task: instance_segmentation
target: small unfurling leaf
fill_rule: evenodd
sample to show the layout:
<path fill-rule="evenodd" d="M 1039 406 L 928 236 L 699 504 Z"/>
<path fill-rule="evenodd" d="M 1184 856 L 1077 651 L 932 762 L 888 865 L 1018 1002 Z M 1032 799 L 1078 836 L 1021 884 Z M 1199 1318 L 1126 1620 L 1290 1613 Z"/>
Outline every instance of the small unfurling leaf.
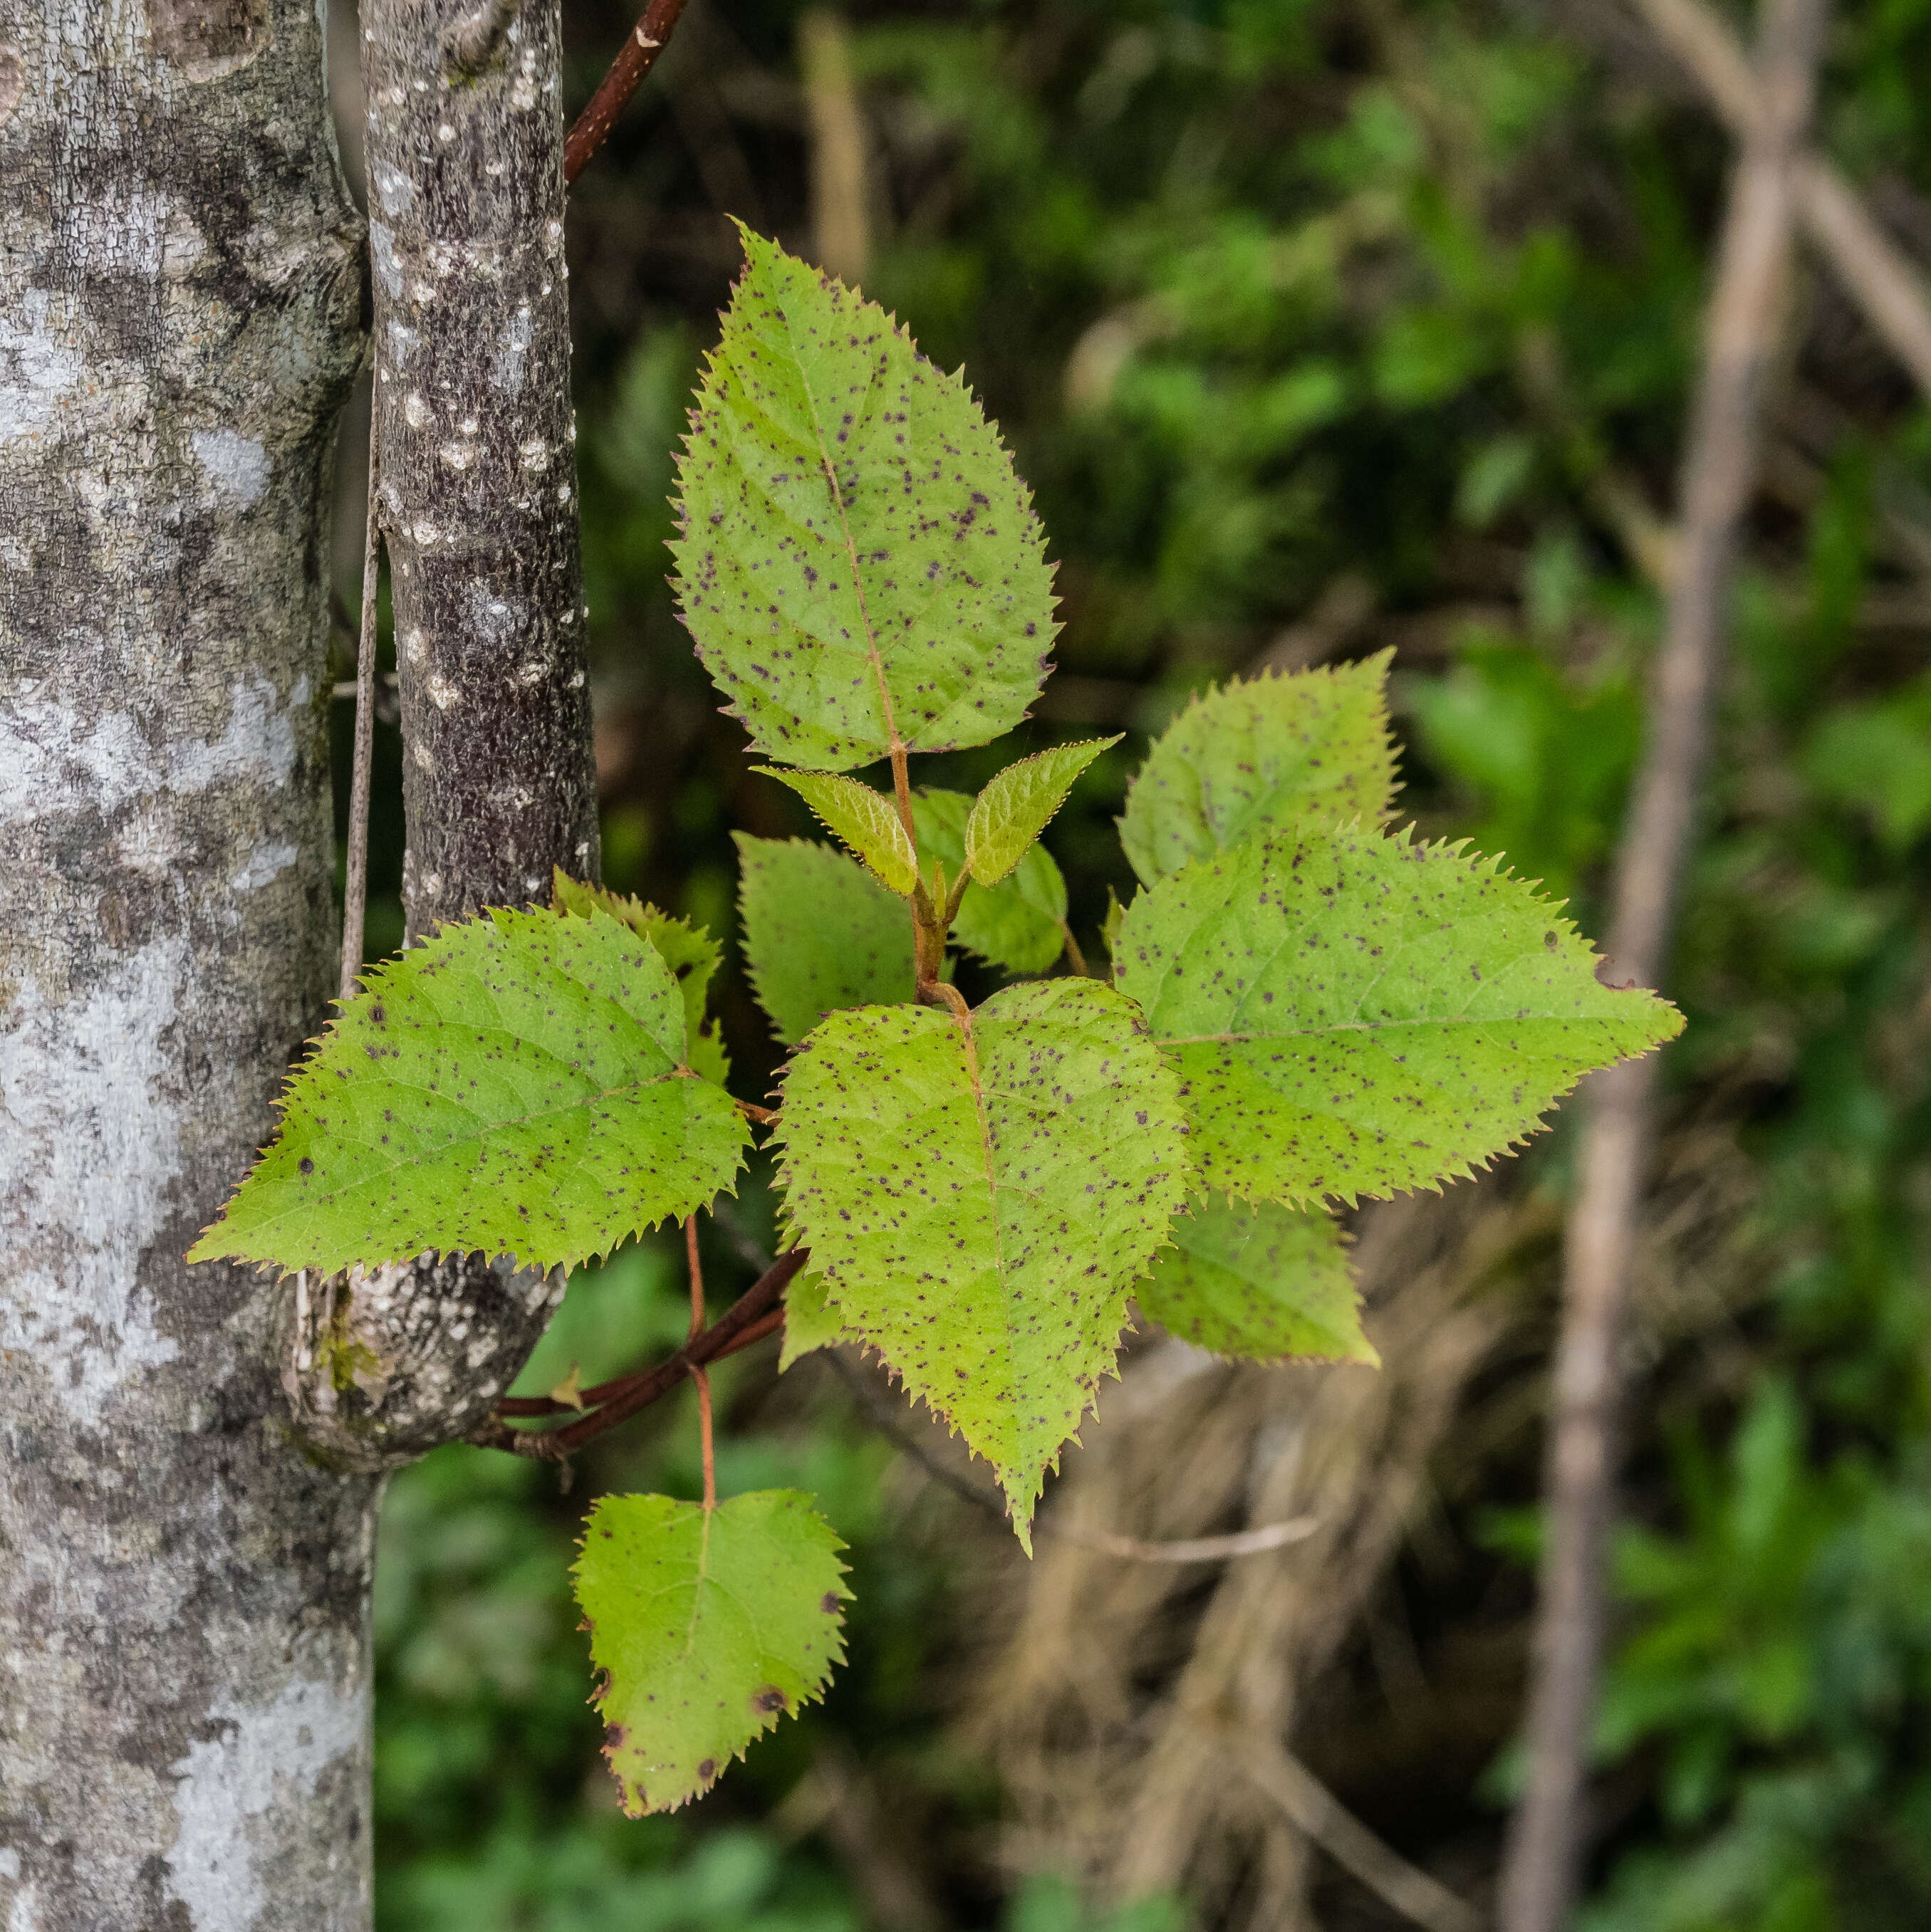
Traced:
<path fill-rule="evenodd" d="M 801 796 L 817 817 L 890 892 L 909 898 L 917 880 L 917 857 L 895 803 L 858 781 L 841 774 L 760 766 L 753 768 L 786 785 Z"/>
<path fill-rule="evenodd" d="M 1012 872 L 1035 843 L 1081 774 L 1098 755 L 1120 740 L 1116 736 L 1062 746 L 1008 766 L 987 783 L 972 805 L 964 833 L 966 860 L 975 880 L 987 886 L 996 886 Z"/>

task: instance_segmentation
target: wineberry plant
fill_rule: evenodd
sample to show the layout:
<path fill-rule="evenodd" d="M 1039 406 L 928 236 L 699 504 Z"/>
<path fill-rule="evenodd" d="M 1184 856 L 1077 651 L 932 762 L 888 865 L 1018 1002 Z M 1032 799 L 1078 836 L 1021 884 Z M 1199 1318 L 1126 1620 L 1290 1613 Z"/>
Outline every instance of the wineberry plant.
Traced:
<path fill-rule="evenodd" d="M 1554 906 L 1492 861 L 1394 829 L 1385 659 L 1236 682 L 1197 700 L 1155 744 L 1131 786 L 1119 830 L 1140 890 L 1101 934 L 1107 968 L 1090 971 L 1069 927 L 1065 881 L 1040 837 L 1105 741 L 1064 746 L 1008 765 L 975 797 L 913 785 L 914 757 L 990 742 L 1022 722 L 1042 687 L 1055 629 L 1051 573 L 1027 490 L 960 376 L 941 374 L 881 310 L 746 230 L 746 257 L 678 463 L 682 520 L 673 556 L 684 622 L 770 776 L 797 791 L 838 844 L 740 837 L 744 963 L 788 1061 L 771 1107 L 739 1099 L 705 1003 L 721 954 L 710 935 L 646 905 L 560 876 L 547 908 L 491 908 L 371 970 L 288 1083 L 278 1136 L 193 1252 L 329 1273 L 458 1250 L 567 1270 L 668 1219 L 685 1223 L 693 1273 L 692 1337 L 671 1360 L 596 1388 L 500 1402 L 490 1439 L 522 1453 L 560 1456 L 689 1375 L 698 1382 L 706 1476 L 703 1502 L 606 1496 L 591 1508 L 576 1569 L 612 1768 L 633 1814 L 683 1804 L 781 1716 L 820 1694 L 839 1659 L 845 1580 L 834 1532 L 796 1492 L 715 1496 L 706 1364 L 782 1324 L 784 1361 L 836 1340 L 863 1345 L 991 1466 L 1027 1546 L 1042 1484 L 1113 1367 L 1131 1310 L 1224 1355 L 1371 1362 L 1335 1206 L 1460 1176 L 1519 1142 L 1582 1074 L 1673 1035 L 1678 1016 L 1650 993 L 1600 984 L 1592 950 Z M 755 1132 L 776 1152 L 785 1252 L 731 1311 L 706 1324 L 693 1219 L 731 1190 Z M 950 949 L 964 947 L 1011 981 L 974 1007 L 949 980 Z"/>

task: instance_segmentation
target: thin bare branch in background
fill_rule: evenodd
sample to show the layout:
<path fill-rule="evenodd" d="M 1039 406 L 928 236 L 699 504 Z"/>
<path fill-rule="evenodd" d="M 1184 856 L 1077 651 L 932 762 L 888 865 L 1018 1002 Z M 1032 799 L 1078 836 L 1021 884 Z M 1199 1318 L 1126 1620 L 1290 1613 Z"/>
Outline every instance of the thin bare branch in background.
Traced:
<path fill-rule="evenodd" d="M 1056 1519 L 1036 1520 L 1032 1528 L 1035 1538 L 1062 1540 L 1125 1560 L 1152 1564 L 1209 1564 L 1263 1554 L 1308 1539 L 1320 1526 L 1319 1518 L 1303 1516 L 1224 1535 L 1153 1542 Z M 928 1451 L 900 1420 L 896 1406 L 885 1400 L 875 1387 L 836 1350 L 829 1350 L 824 1358 L 858 1400 L 869 1423 L 942 1488 L 1004 1522 L 1009 1515 L 1005 1500 L 953 1472 Z"/>
<path fill-rule="evenodd" d="M 1362 1824 L 1291 1753 L 1278 1750 L 1254 1756 L 1245 1766 L 1247 1774 L 1299 1830 L 1404 1918 L 1430 1932 L 1482 1932 L 1483 1920 L 1477 1912 L 1425 1872 L 1410 1864 Z"/>
<path fill-rule="evenodd" d="M 870 207 L 867 130 L 854 72 L 848 27 L 842 14 L 822 7 L 805 13 L 798 23 L 798 50 L 811 137 L 811 188 L 813 254 L 819 267 L 853 286 L 859 286 L 866 274 L 870 250 Z"/>
<path fill-rule="evenodd" d="M 1724 219 L 1682 473 L 1680 523 L 1664 638 L 1653 675 L 1648 734 L 1620 853 L 1608 952 L 1614 976 L 1655 986 L 1662 976 L 1688 848 L 1738 532 L 1761 466 L 1766 380 L 1787 305 L 1795 208 L 1795 161 L 1809 119 L 1824 9 L 1822 0 L 1765 0 L 1755 98 Z M 1548 1525 L 1527 1723 L 1529 1783 L 1514 1824 L 1502 1878 L 1502 1932 L 1557 1932 L 1569 1920 L 1581 1872 L 1586 1754 L 1595 1709 L 1604 1624 L 1604 1552 L 1611 1497 L 1617 1372 L 1639 1213 L 1654 1142 L 1657 1057 L 1653 1054 L 1595 1077 L 1587 1090 L 1577 1198 L 1566 1228 L 1563 1315 L 1549 1419 Z"/>
<path fill-rule="evenodd" d="M 568 131 L 563 153 L 566 184 L 573 183 L 607 137 L 621 112 L 657 60 L 683 11 L 686 0 L 651 0 L 588 104 Z"/>
<path fill-rule="evenodd" d="M 346 852 L 343 930 L 339 994 L 344 1002 L 354 998 L 365 949 L 369 808 L 376 688 L 379 572 L 378 448 L 375 415 L 371 412 L 360 619 L 359 626 L 349 818 Z"/>
<path fill-rule="evenodd" d="M 1815 151 L 1802 151 L 1794 164 L 1796 214 L 1807 237 L 1829 262 L 1873 328 L 1905 366 L 1925 395 L 1931 396 L 1931 298 L 1916 268 L 1879 226 L 1841 170 Z M 1755 76 L 1728 25 L 1701 0 L 1634 0 L 1645 20 L 1701 86 L 1723 122 L 1740 140 L 1746 137 L 1758 116 L 1760 99 Z"/>

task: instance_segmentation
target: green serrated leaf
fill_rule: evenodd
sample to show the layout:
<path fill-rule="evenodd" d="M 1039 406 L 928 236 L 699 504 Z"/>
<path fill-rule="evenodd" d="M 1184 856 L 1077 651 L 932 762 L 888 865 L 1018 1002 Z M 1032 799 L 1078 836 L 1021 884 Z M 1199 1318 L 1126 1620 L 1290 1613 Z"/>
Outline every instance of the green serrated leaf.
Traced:
<path fill-rule="evenodd" d="M 703 1793 L 757 1736 L 822 1694 L 833 1666 L 843 1660 L 842 1604 L 850 1600 L 838 1538 L 799 1492 L 750 1492 L 724 1501 L 713 1510 L 661 1496 L 604 1496 L 592 1508 L 574 1573 L 576 1595 L 590 1627 L 591 1659 L 603 1676 L 595 1699 L 607 1728 L 604 1754 L 617 1780 L 623 1810 L 632 1817 L 671 1810 Z"/>
<path fill-rule="evenodd" d="M 838 773 L 785 770 L 770 766 L 753 768 L 788 786 L 803 797 L 815 814 L 890 891 L 908 898 L 917 880 L 917 858 L 895 804 L 858 781 Z"/>
<path fill-rule="evenodd" d="M 861 1338 L 846 1325 L 842 1311 L 829 1296 L 822 1274 L 814 1270 L 799 1276 L 789 1286 L 785 1297 L 785 1316 L 779 1362 L 781 1373 L 804 1354 L 839 1343 L 858 1341 Z"/>
<path fill-rule="evenodd" d="M 1174 1246 L 1157 1256 L 1150 1275 L 1134 1291 L 1142 1312 L 1180 1337 L 1221 1355 L 1269 1361 L 1305 1359 L 1379 1364 L 1379 1357 L 1361 1329 L 1358 1299 L 1341 1230 L 1326 1209 L 1290 1208 L 1272 1203 L 1249 1205 L 1212 1196 L 1196 1202 L 1174 1227 Z"/>
<path fill-rule="evenodd" d="M 284 1090 L 281 1132 L 190 1258 L 234 1258 L 322 1270 L 404 1260 L 428 1250 L 512 1256 L 527 1266 L 575 1265 L 661 1221 L 694 1211 L 732 1184 L 749 1131 L 728 1095 L 680 1070 L 686 1040 L 684 1008 L 670 969 L 654 946 L 599 909 L 583 916 L 494 910 L 470 922 L 443 926 L 424 944 L 366 975 L 366 992 L 343 1007 Z"/>
<path fill-rule="evenodd" d="M 833 848 L 802 841 L 768 840 L 740 834 L 741 939 L 751 983 L 780 1043 L 789 1046 L 803 1037 L 827 1012 L 850 1006 L 910 1002 L 915 990 L 911 922 L 908 908 L 854 862 Z"/>
<path fill-rule="evenodd" d="M 1116 968 L 1119 987 L 1138 1001 L 1181 1074 L 1201 1184 L 1241 1198 L 1306 1203 L 1428 1185 L 1486 1162 L 1539 1126 L 1547 1109 L 1586 1072 L 1656 1046 L 1680 1030 L 1680 1016 L 1651 993 L 1605 988 L 1595 977 L 1596 956 L 1554 906 L 1488 860 L 1367 830 L 1302 827 L 1200 862 L 1142 892 L 1125 916 Z"/>
<path fill-rule="evenodd" d="M 889 754 L 895 731 L 908 750 L 932 751 L 987 743 L 1019 722 L 1039 690 L 1053 633 L 1051 574 L 1029 496 L 1001 441 L 960 377 L 940 373 L 883 310 L 740 226 L 747 260 L 707 369 L 678 469 L 682 532 L 672 546 L 682 614 L 701 657 L 762 754 L 789 764 L 842 771 Z"/>
<path fill-rule="evenodd" d="M 707 930 L 637 898 L 569 879 L 559 868 L 554 871 L 552 907 L 555 911 L 583 916 L 599 909 L 625 924 L 654 947 L 667 964 L 681 992 L 686 1018 L 688 1061 L 696 1072 L 722 1086 L 725 1074 L 711 1071 L 719 1064 L 728 1071 L 721 1046 L 713 1042 L 708 1049 L 702 1037 L 709 988 L 722 957 L 722 948 Z"/>
<path fill-rule="evenodd" d="M 1011 875 L 990 888 L 974 881 L 966 886 L 951 930 L 953 939 L 990 962 L 1013 973 L 1036 974 L 1050 969 L 1063 949 L 1067 898 L 1064 878 L 1045 848 L 1036 844 L 1027 851 Z M 920 790 L 913 795 L 914 824 L 922 856 L 938 858 L 955 879 L 966 867 L 965 837 L 973 801 L 964 794 L 943 790 Z"/>
<path fill-rule="evenodd" d="M 1103 752 L 1120 741 L 1119 734 L 1113 737 L 1065 746 L 1019 761 L 996 774 L 972 806 L 964 835 L 966 860 L 976 880 L 987 886 L 995 886 L 1009 875 L 1038 840 L 1082 772 Z"/>
<path fill-rule="evenodd" d="M 1185 1131 L 1173 1079 L 1131 1004 L 1098 982 L 1069 978 L 1007 988 L 962 1022 L 929 1007 L 875 1008 L 832 1015 L 807 1040 L 788 1066 L 779 1126 L 788 1240 L 806 1246 L 845 1321 L 996 1470 L 1023 1542 L 1044 1478 L 1113 1362 L 1130 1287 L 1163 1243 L 1188 1185 Z"/>
<path fill-rule="evenodd" d="M 1192 860 L 1236 846 L 1266 832 L 1287 829 L 1304 814 L 1336 823 L 1377 824 L 1386 814 L 1395 791 L 1394 754 L 1386 718 L 1385 689 L 1390 652 L 1385 651 L 1361 662 L 1239 680 L 1196 699 L 1155 742 L 1131 786 L 1119 829 L 1122 845 L 1138 876 L 1146 884 L 1176 872 Z"/>

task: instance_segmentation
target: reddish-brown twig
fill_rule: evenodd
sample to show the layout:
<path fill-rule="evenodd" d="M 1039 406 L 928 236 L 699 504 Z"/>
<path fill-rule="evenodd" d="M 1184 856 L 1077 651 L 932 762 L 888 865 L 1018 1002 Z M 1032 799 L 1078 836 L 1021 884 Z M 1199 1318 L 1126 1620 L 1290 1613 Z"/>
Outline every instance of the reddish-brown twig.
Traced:
<path fill-rule="evenodd" d="M 506 1398 L 470 1439 L 473 1443 L 539 1459 L 559 1460 L 674 1389 L 694 1367 L 702 1367 L 752 1345 L 781 1327 L 784 1315 L 779 1298 L 808 1259 L 808 1251 L 797 1248 L 780 1257 L 720 1318 L 662 1362 L 584 1390 L 580 1400 L 591 1412 L 562 1427 L 548 1431 L 509 1429 L 502 1418 L 536 1418 L 577 1413 L 573 1406 L 547 1398 Z"/>
<path fill-rule="evenodd" d="M 698 1398 L 704 1508 L 707 1514 L 716 1508 L 712 1405 L 708 1373 L 701 1367 L 693 1364 L 689 1370 Z M 695 1214 L 686 1216 L 684 1224 L 692 1316 L 686 1348 L 695 1343 L 704 1329 L 704 1292 Z"/>
<path fill-rule="evenodd" d="M 566 184 L 572 184 L 608 135 L 617 119 L 657 59 L 683 12 L 686 0 L 651 0 L 590 101 L 568 132 L 563 151 Z"/>

